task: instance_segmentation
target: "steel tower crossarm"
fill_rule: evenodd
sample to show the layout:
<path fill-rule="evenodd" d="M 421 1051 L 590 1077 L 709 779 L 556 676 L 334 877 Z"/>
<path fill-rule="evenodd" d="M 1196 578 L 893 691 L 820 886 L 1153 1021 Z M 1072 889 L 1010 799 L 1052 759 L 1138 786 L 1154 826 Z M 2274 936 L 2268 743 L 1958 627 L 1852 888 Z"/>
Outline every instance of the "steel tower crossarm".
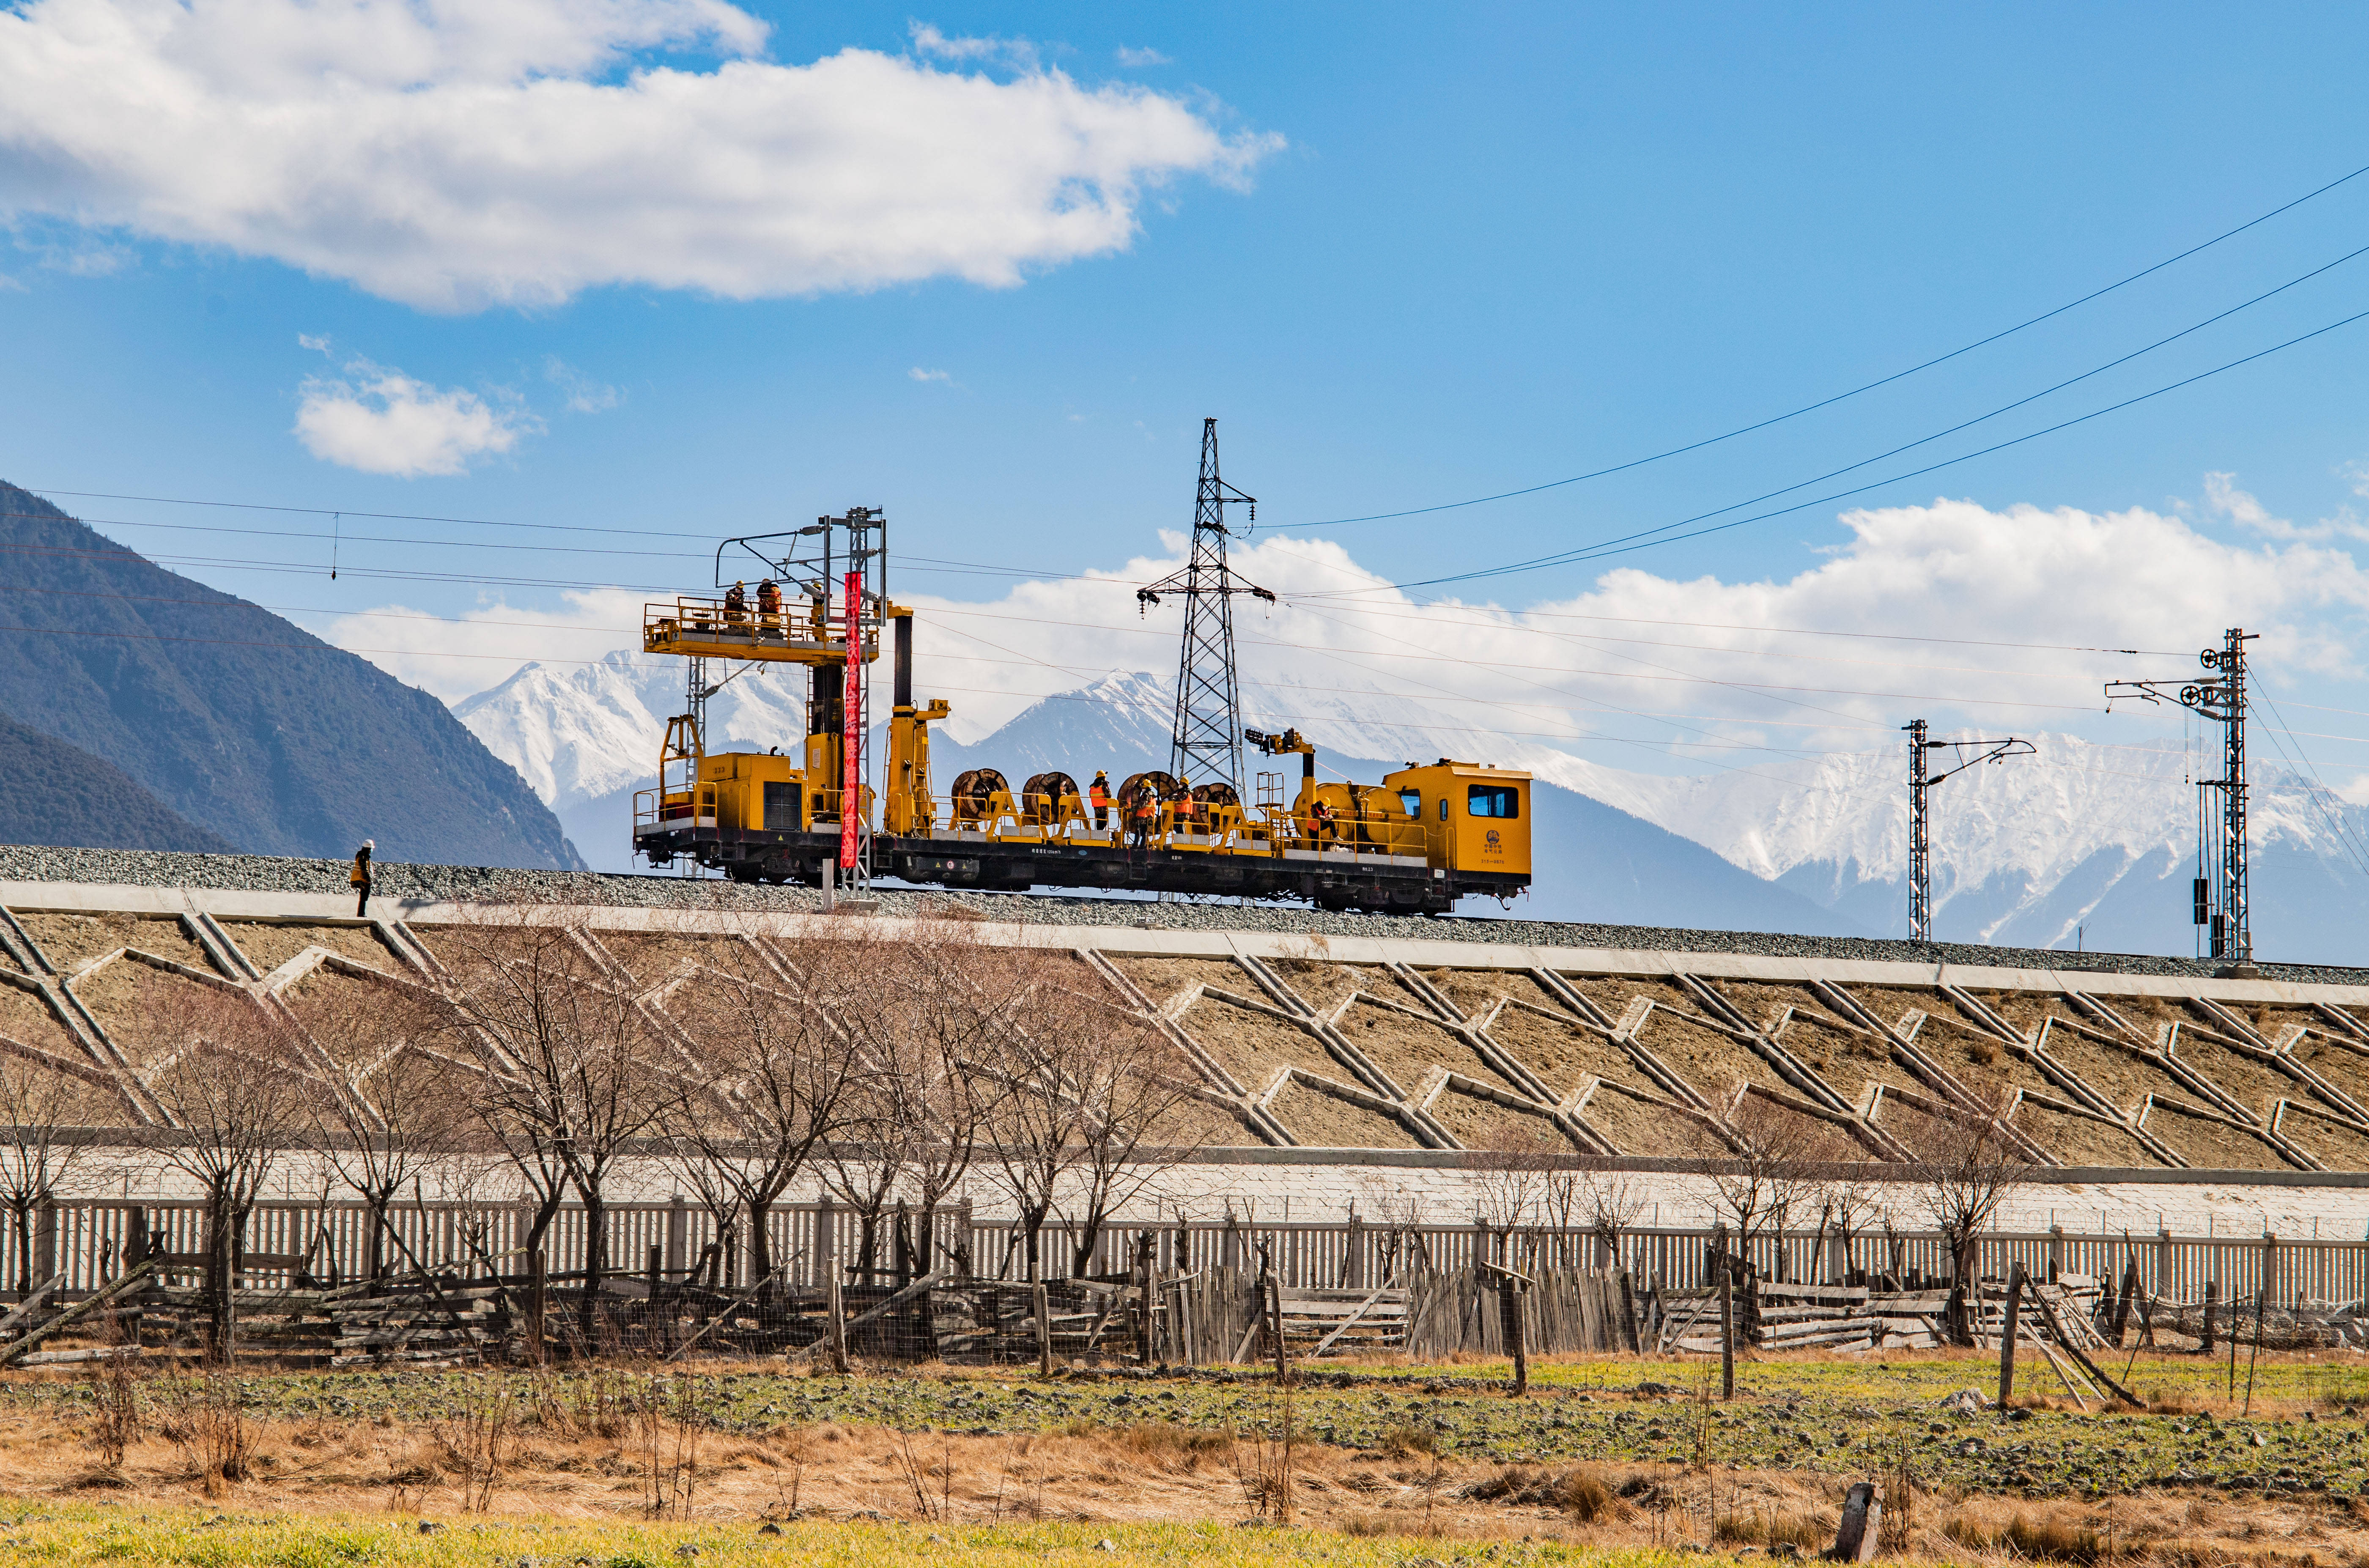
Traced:
<path fill-rule="evenodd" d="M 1978 764 L 2000 762 L 2010 757 L 2034 754 L 2035 749 L 2030 741 L 2018 738 L 1929 740 L 1926 720 L 1917 719 L 1904 727 L 1909 735 L 1910 844 L 1909 862 L 1910 941 L 1922 944 L 1931 944 L 1931 916 L 1928 792 L 1942 782 Z M 1929 770 L 1928 753 L 1944 750 L 1955 752 L 1956 764 L 1936 774 Z"/>

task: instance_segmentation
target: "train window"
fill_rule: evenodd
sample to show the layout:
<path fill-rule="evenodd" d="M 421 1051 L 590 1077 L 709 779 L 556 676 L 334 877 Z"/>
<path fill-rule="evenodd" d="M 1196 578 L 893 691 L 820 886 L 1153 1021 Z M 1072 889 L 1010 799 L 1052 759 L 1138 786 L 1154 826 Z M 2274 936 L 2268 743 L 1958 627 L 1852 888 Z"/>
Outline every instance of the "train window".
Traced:
<path fill-rule="evenodd" d="M 1399 791 L 1399 797 L 1405 812 L 1411 818 L 1420 819 L 1422 813 L 1422 798 L 1419 791 L 1412 790 Z"/>
<path fill-rule="evenodd" d="M 1449 818 L 1449 801 L 1444 795 L 1437 802 L 1438 818 L 1445 823 Z"/>
<path fill-rule="evenodd" d="M 1474 784 L 1468 787 L 1468 814 L 1476 817 L 1514 818 L 1518 815 L 1518 791 L 1512 786 Z"/>

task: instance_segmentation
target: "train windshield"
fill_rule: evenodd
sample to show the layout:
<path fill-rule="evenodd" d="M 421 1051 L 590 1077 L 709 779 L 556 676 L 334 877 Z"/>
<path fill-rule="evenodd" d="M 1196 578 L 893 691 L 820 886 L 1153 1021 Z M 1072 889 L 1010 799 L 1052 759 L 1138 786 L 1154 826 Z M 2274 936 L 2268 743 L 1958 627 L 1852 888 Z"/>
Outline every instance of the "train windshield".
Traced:
<path fill-rule="evenodd" d="M 1468 787 L 1468 811 L 1471 816 L 1511 818 L 1518 816 L 1518 792 L 1514 786 L 1503 785 L 1474 784 Z"/>

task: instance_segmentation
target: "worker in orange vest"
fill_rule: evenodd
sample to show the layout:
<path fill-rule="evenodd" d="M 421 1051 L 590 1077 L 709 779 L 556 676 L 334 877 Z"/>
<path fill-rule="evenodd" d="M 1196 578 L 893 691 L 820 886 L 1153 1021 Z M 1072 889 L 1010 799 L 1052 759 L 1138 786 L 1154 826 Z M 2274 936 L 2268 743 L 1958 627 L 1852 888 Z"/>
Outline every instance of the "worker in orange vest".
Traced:
<path fill-rule="evenodd" d="M 1097 832 L 1104 830 L 1106 812 L 1112 802 L 1105 771 L 1098 769 L 1090 786 L 1089 793 L 1094 828 Z"/>

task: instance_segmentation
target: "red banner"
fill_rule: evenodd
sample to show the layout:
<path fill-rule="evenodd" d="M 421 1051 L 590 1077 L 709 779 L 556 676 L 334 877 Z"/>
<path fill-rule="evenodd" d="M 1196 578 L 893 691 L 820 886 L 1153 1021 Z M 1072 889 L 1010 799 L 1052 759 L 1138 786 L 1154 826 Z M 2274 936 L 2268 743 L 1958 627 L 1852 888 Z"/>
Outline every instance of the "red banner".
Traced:
<path fill-rule="evenodd" d="M 859 819 L 863 808 L 861 762 L 864 736 L 863 709 L 862 572 L 851 571 L 844 578 L 844 624 L 847 645 L 843 693 L 843 707 L 840 868 L 852 870 L 857 864 Z"/>

